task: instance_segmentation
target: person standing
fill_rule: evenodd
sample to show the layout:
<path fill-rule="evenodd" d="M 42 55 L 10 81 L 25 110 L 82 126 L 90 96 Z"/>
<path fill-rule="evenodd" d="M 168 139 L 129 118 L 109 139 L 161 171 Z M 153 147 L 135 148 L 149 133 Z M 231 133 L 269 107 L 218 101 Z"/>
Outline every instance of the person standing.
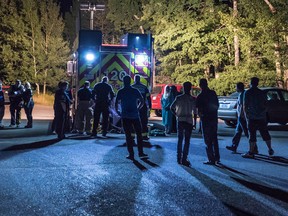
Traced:
<path fill-rule="evenodd" d="M 5 112 L 5 101 L 4 94 L 2 89 L 2 85 L 3 85 L 1 81 L 0 84 L 0 129 L 4 129 L 4 124 L 3 126 L 2 122 Z"/>
<path fill-rule="evenodd" d="M 151 98 L 150 93 L 147 87 L 143 84 L 140 81 L 141 76 L 137 74 L 134 78 L 134 84 L 131 86 L 134 88 L 138 89 L 138 90 L 141 94 L 144 100 L 144 104 L 139 111 L 141 123 L 142 125 L 142 134 L 143 140 L 149 140 L 148 133 L 148 114 L 150 111 L 152 105 L 151 102 Z"/>
<path fill-rule="evenodd" d="M 242 82 L 238 82 L 236 85 L 236 91 L 239 93 L 237 101 L 237 125 L 235 131 L 235 133 L 232 139 L 232 145 L 230 146 L 226 146 L 227 149 L 230 150 L 235 153 L 237 150 L 237 148 L 241 139 L 242 133 L 243 132 L 246 137 L 249 138 L 247 126 L 247 124 L 244 112 L 243 105 L 244 92 L 245 92 L 244 88 L 244 84 Z M 258 153 L 258 149 L 256 144 L 253 152 Z"/>
<path fill-rule="evenodd" d="M 84 132 L 84 130 L 87 135 L 91 135 L 91 128 L 92 126 L 91 121 L 93 116 L 92 103 L 92 92 L 90 88 L 90 83 L 89 81 L 85 81 L 84 86 L 78 90 L 77 94 L 78 100 L 78 104 L 76 118 L 76 130 L 81 134 L 85 133 Z M 85 128 L 84 126 L 85 124 Z"/>
<path fill-rule="evenodd" d="M 24 106 L 23 104 L 24 109 L 27 119 L 27 126 L 26 124 L 25 128 L 32 128 L 33 124 L 33 120 L 32 113 L 34 107 L 33 94 L 31 87 L 31 84 L 28 82 L 26 82 L 24 86 L 24 91 L 22 95 L 23 100 L 24 102 Z"/>
<path fill-rule="evenodd" d="M 100 119 L 100 115 L 102 114 L 102 136 L 106 136 L 108 128 L 109 112 L 109 106 L 115 95 L 111 85 L 108 84 L 108 78 L 109 77 L 105 76 L 101 79 L 103 80 L 95 85 L 92 94 L 93 94 L 93 98 L 95 102 L 94 113 L 94 120 L 92 133 L 91 137 L 96 137 L 97 135 L 97 130 Z"/>
<path fill-rule="evenodd" d="M 67 91 L 69 83 L 65 81 L 66 82 L 61 82 L 58 84 L 59 88 L 55 93 L 54 106 L 54 113 L 55 119 L 54 117 L 55 125 L 55 129 L 57 136 L 58 134 L 58 139 L 64 139 L 65 137 L 65 128 L 66 122 L 68 119 L 70 105 L 72 101 L 71 102 L 70 96 L 69 96 Z"/>
<path fill-rule="evenodd" d="M 8 94 L 10 102 L 10 107 L 11 121 L 9 127 L 19 127 L 19 126 L 21 122 L 21 109 L 23 105 L 22 95 L 24 90 L 24 88 L 22 84 L 21 86 L 21 81 L 18 79 L 17 79 L 14 85 L 12 85 L 8 92 Z"/>
<path fill-rule="evenodd" d="M 268 152 L 269 156 L 273 156 L 274 152 L 271 145 L 271 137 L 268 130 L 267 123 L 268 125 L 267 118 L 267 97 L 264 91 L 258 88 L 259 78 L 253 77 L 250 82 L 250 87 L 244 94 L 244 101 L 243 105 L 248 127 L 249 137 L 249 151 L 241 156 L 247 158 L 254 158 L 254 150 L 257 142 L 256 135 L 257 130 L 259 130 L 261 137 L 265 141 L 268 148 Z"/>
<path fill-rule="evenodd" d="M 165 128 L 165 134 L 171 134 L 172 126 L 172 113 L 170 109 L 170 107 L 173 101 L 173 95 L 171 94 L 171 90 L 170 86 L 166 85 L 164 89 L 164 94 L 163 94 L 161 99 L 162 113 L 162 122 Z"/>
<path fill-rule="evenodd" d="M 185 82 L 183 85 L 184 93 L 181 95 L 177 96 L 173 103 L 172 102 L 171 109 L 172 113 L 176 116 L 177 120 L 178 143 L 177 146 L 177 162 L 186 166 L 190 166 L 190 161 L 187 159 L 189 151 L 191 134 L 192 134 L 193 124 L 193 114 L 196 114 L 196 98 L 191 95 L 190 93 L 192 85 L 191 82 Z M 183 138 L 185 136 L 184 148 L 182 150 L 182 146 Z"/>
<path fill-rule="evenodd" d="M 140 158 L 149 156 L 143 152 L 143 146 L 142 129 L 140 120 L 139 111 L 144 104 L 144 100 L 140 92 L 135 88 L 131 87 L 131 77 L 127 75 L 123 79 L 124 87 L 119 90 L 116 97 L 115 104 L 115 108 L 117 113 L 121 116 L 123 128 L 125 133 L 127 148 L 129 154 L 126 158 L 134 161 L 133 139 L 132 132 L 135 131 L 137 136 L 137 140 L 138 154 Z M 118 107 L 119 101 L 121 104 L 121 113 L 118 108 Z"/>
<path fill-rule="evenodd" d="M 217 136 L 218 118 L 218 113 L 219 103 L 218 98 L 214 90 L 211 90 L 208 86 L 207 79 L 201 78 L 199 84 L 201 89 L 201 93 L 197 97 L 196 101 L 196 105 L 201 122 L 202 132 L 206 146 L 206 151 L 208 159 L 209 160 L 203 163 L 209 165 L 214 165 L 220 162 L 220 157 L 218 140 Z"/>
<path fill-rule="evenodd" d="M 171 85 L 173 86 L 170 86 L 172 97 L 172 101 L 174 101 L 176 97 L 180 94 L 182 93 L 178 92 L 177 87 L 175 85 Z M 175 115 L 172 115 L 172 123 L 171 132 L 173 133 L 177 133 L 177 120 Z"/>

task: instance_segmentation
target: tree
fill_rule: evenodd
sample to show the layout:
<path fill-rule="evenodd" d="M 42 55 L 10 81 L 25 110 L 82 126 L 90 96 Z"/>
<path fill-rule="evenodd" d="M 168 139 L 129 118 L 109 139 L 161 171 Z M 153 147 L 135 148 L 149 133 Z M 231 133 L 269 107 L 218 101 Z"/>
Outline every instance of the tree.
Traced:
<path fill-rule="evenodd" d="M 30 0 L 19 1 L 15 0 L 10 1 L 6 1 L 1 8 L 1 28 L 6 29 L 1 35 L 3 39 L 1 53 L 3 57 L 3 67 L 6 72 L 7 70 L 7 79 L 11 81 L 17 77 L 24 81 L 27 80 L 36 84 L 38 93 L 40 93 L 40 85 L 43 85 L 43 92 L 45 95 L 47 84 L 56 85 L 56 82 L 65 75 L 65 70 L 64 70 L 69 52 L 68 44 L 63 39 L 63 33 L 64 25 L 59 13 L 59 7 L 51 0 L 44 1 Z"/>

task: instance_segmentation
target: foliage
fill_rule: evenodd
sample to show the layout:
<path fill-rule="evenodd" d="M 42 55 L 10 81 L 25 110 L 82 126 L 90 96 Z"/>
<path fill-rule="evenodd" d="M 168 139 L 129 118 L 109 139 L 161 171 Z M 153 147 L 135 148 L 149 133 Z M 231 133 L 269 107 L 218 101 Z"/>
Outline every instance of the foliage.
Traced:
<path fill-rule="evenodd" d="M 46 90 L 46 85 L 56 86 L 57 82 L 65 76 L 65 65 L 70 51 L 67 44 L 63 38 L 64 23 L 59 15 L 59 8 L 53 0 L 42 1 L 32 0 L 26 0 L 22 1 L 14 0 L 5 0 L 1 2 L 0 13 L 1 21 L 0 26 L 1 30 L 1 47 L 0 51 L 2 58 L 2 64 L 1 73 L 5 75 L 5 80 L 12 82 L 17 78 L 23 81 L 29 81 L 36 84 L 39 92 L 39 85 L 43 86 L 44 94 Z"/>

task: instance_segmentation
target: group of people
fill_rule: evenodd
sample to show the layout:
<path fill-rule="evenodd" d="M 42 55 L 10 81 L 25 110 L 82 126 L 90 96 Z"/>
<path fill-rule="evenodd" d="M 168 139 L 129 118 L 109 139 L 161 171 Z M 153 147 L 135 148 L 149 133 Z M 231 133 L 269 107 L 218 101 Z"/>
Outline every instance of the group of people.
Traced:
<path fill-rule="evenodd" d="M 27 118 L 27 123 L 25 127 L 26 128 L 32 128 L 33 126 L 33 120 L 32 113 L 34 105 L 33 97 L 33 93 L 29 82 L 25 82 L 24 87 L 21 82 L 21 81 L 17 79 L 15 83 L 16 84 L 11 85 L 10 90 L 9 88 L 8 93 L 10 104 L 10 106 L 9 106 L 11 118 L 9 127 L 11 128 L 16 127 L 20 127 L 21 121 L 21 110 L 23 107 Z M 4 129 L 4 125 L 2 123 L 5 111 L 5 100 L 2 89 L 2 83 L 0 83 L 0 129 Z"/>
<path fill-rule="evenodd" d="M 233 137 L 231 146 L 226 146 L 227 149 L 236 152 L 243 132 L 249 140 L 249 151 L 241 156 L 247 158 L 254 158 L 254 155 L 258 153 L 257 141 L 256 136 L 256 132 L 258 129 L 262 138 L 265 142 L 268 148 L 268 152 L 269 156 L 273 156 L 274 152 L 271 145 L 271 137 L 268 130 L 267 125 L 267 110 L 266 106 L 267 102 L 267 96 L 263 91 L 258 88 L 259 78 L 253 77 L 251 80 L 249 89 L 245 91 L 244 88 L 244 84 L 241 82 L 237 83 L 236 89 L 239 94 L 237 102 L 237 116 L 238 116 L 236 129 Z"/>
<path fill-rule="evenodd" d="M 81 134 L 85 133 L 96 138 L 101 114 L 102 116 L 102 136 L 106 136 L 108 130 L 109 114 L 113 106 L 116 113 L 120 116 L 125 134 L 128 153 L 127 159 L 134 160 L 134 151 L 133 149 L 135 133 L 137 137 L 137 144 L 139 157 L 149 157 L 143 151 L 143 140 L 149 139 L 148 134 L 148 119 L 151 106 L 150 92 L 147 87 L 140 82 L 140 75 L 134 75 L 134 84 L 131 86 L 131 77 L 127 75 L 123 79 L 124 86 L 118 91 L 116 97 L 112 87 L 108 82 L 108 77 L 104 76 L 100 82 L 95 84 L 93 89 L 90 88 L 90 82 L 86 81 L 83 86 L 77 91 L 78 105 L 74 125 L 74 129 Z M 184 82 L 183 87 L 184 93 L 177 93 L 173 87 L 166 86 L 164 95 L 161 100 L 163 111 L 163 119 L 166 118 L 163 123 L 165 127 L 165 131 L 168 135 L 173 129 L 171 122 L 174 115 L 177 122 L 177 133 L 178 137 L 177 150 L 177 162 L 186 166 L 190 166 L 190 162 L 188 156 L 192 131 L 196 124 L 197 114 L 200 118 L 201 131 L 206 145 L 206 151 L 208 159 L 204 164 L 213 165 L 220 162 L 220 155 L 217 134 L 219 101 L 216 93 L 208 87 L 208 82 L 204 78 L 199 81 L 201 92 L 197 97 L 191 96 L 191 90 L 192 86 L 191 82 Z M 260 134 L 267 145 L 269 157 L 274 154 L 271 144 L 271 137 L 267 128 L 266 109 L 267 98 L 265 93 L 258 88 L 259 80 L 256 76 L 251 79 L 249 90 L 244 91 L 244 84 L 241 82 L 237 83 L 236 88 L 239 93 L 237 104 L 237 111 L 238 119 L 235 134 L 232 140 L 232 146 L 225 146 L 229 150 L 236 152 L 243 132 L 249 140 L 249 151 L 241 156 L 245 158 L 254 158 L 254 155 L 258 153 L 256 131 L 259 130 Z M 20 80 L 16 80 L 15 84 L 10 87 L 9 93 L 11 121 L 9 127 L 19 127 L 21 120 L 21 108 L 24 108 L 27 118 L 27 124 L 24 128 L 32 128 L 33 124 L 32 112 L 34 105 L 32 92 L 30 83 L 26 82 L 23 87 Z M 54 106 L 54 127 L 59 139 L 65 138 L 65 134 L 69 117 L 70 108 L 73 101 L 71 93 L 68 89 L 69 83 L 60 81 L 55 95 Z M 2 88 L 2 83 L 0 83 L 0 127 L 3 127 L 2 123 L 5 107 L 5 103 Z M 166 120 L 170 122 L 166 125 Z"/>
<path fill-rule="evenodd" d="M 206 145 L 206 151 L 208 159 L 204 164 L 213 165 L 220 162 L 220 157 L 218 140 L 217 136 L 218 116 L 219 101 L 215 91 L 209 89 L 208 84 L 206 79 L 200 79 L 200 83 L 201 93 L 195 98 L 190 95 L 191 87 L 192 86 L 190 82 L 186 82 L 183 84 L 184 92 L 182 95 L 177 96 L 170 107 L 170 109 L 177 118 L 178 141 L 177 148 L 177 162 L 190 167 L 190 161 L 187 159 L 189 150 L 191 133 L 193 125 L 192 116 L 193 113 L 197 113 L 200 118 L 202 134 Z M 266 117 L 267 107 L 266 108 L 267 98 L 265 92 L 258 88 L 259 78 L 253 77 L 250 82 L 250 87 L 248 90 L 244 91 L 244 84 L 240 82 L 236 85 L 237 90 L 239 93 L 237 104 L 237 108 L 238 122 L 231 146 L 226 146 L 226 148 L 234 152 L 236 152 L 243 130 L 249 141 L 249 151 L 241 156 L 245 158 L 254 158 L 254 155 L 258 153 L 256 134 L 257 130 L 259 130 L 260 134 L 267 145 L 269 157 L 274 154 L 271 143 L 271 137 L 268 130 Z M 182 143 L 185 136 L 184 149 Z"/>

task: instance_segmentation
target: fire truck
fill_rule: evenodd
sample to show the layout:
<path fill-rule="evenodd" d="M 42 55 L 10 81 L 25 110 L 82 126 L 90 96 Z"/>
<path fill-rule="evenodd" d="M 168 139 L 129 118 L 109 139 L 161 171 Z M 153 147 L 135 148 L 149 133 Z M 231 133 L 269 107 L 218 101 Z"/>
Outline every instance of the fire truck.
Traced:
<path fill-rule="evenodd" d="M 141 82 L 151 89 L 153 81 L 153 68 L 154 64 L 153 59 L 153 43 L 151 34 L 141 34 L 129 33 L 121 37 L 121 44 L 102 44 L 102 35 L 101 31 L 95 30 L 79 30 L 79 40 L 78 49 L 74 56 L 73 61 L 69 61 L 67 65 L 67 72 L 72 76 L 72 84 L 75 88 L 75 92 L 82 87 L 85 81 L 90 81 L 92 87 L 98 82 L 100 82 L 103 76 L 107 76 L 109 78 L 109 82 L 116 92 L 122 87 L 122 83 L 124 75 L 130 75 L 132 80 L 136 74 L 141 75 Z"/>

